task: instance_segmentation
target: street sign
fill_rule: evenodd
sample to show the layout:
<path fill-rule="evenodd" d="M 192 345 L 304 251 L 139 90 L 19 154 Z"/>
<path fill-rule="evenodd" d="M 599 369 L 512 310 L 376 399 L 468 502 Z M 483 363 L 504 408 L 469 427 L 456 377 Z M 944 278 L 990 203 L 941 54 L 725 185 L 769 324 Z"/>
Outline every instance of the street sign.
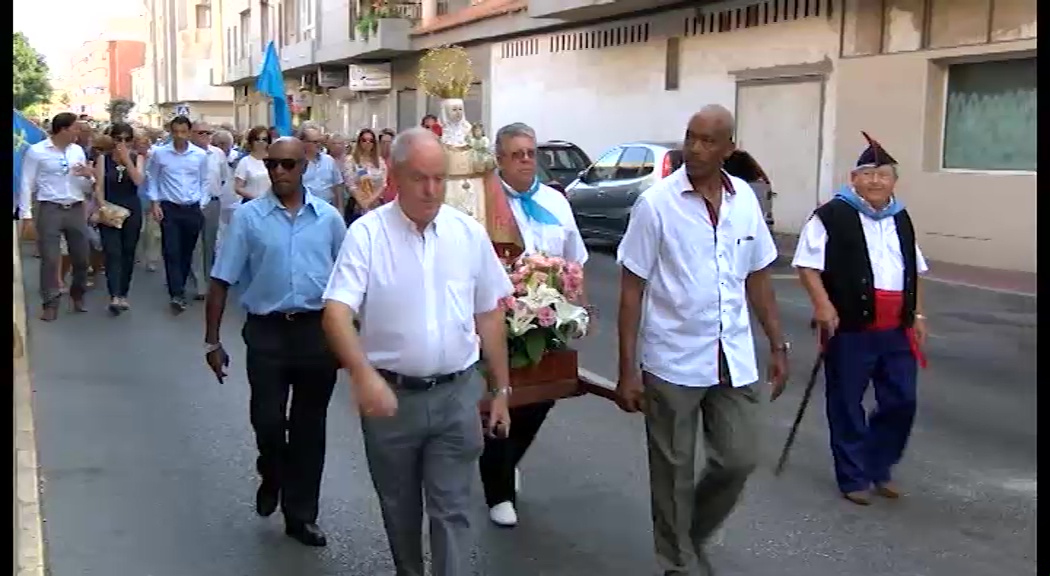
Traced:
<path fill-rule="evenodd" d="M 181 104 L 177 104 L 175 108 L 175 114 L 179 116 L 190 116 L 190 108 L 188 104 L 183 103 Z"/>

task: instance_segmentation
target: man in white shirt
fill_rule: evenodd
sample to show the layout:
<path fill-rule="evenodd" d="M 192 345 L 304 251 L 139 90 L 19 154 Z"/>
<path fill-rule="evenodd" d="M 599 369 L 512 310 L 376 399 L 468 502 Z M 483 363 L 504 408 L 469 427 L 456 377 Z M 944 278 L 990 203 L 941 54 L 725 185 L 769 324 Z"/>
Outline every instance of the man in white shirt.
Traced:
<path fill-rule="evenodd" d="M 53 118 L 51 123 L 52 137 L 32 145 L 24 154 L 19 212 L 26 221 L 35 218 L 38 248 L 41 259 L 40 274 L 40 291 L 43 309 L 40 318 L 45 321 L 56 320 L 61 290 L 59 272 L 61 257 L 61 237 L 65 237 L 72 266 L 72 283 L 69 291 L 74 311 L 84 312 L 84 296 L 87 285 L 90 249 L 86 198 L 91 192 L 94 181 L 94 169 L 86 159 L 85 150 L 76 143 L 80 128 L 76 115 L 69 113 L 60 113 Z M 37 204 L 35 216 L 31 211 L 35 200 Z"/>
<path fill-rule="evenodd" d="M 902 492 L 891 480 L 891 468 L 901 460 L 916 413 L 917 367 L 926 364 L 921 348 L 925 344 L 926 330 L 919 279 L 929 269 L 916 242 L 913 224 L 902 202 L 893 195 L 898 176 L 895 159 L 865 133 L 869 143 L 851 173 L 851 186 L 843 187 L 832 200 L 818 208 L 801 232 L 793 262 L 814 306 L 814 317 L 825 339 L 826 406 L 837 485 L 846 499 L 861 506 L 870 505 L 870 491 L 887 498 L 898 499 Z M 868 417 L 862 403 L 870 382 L 874 387 L 878 408 Z"/>
<path fill-rule="evenodd" d="M 474 546 L 474 483 L 484 439 L 478 408 L 486 386 L 476 366 L 482 351 L 493 386 L 488 433 L 505 435 L 511 427 L 507 407 L 509 373 L 504 314 L 497 302 L 512 293 L 512 286 L 482 225 L 444 203 L 444 182 L 448 168 L 445 151 L 435 135 L 419 127 L 400 133 L 392 147 L 392 174 L 400 192 L 398 200 L 371 211 L 354 222 L 349 229 L 327 287 L 324 326 L 332 350 L 348 370 L 361 415 L 365 449 L 398 576 L 424 576 L 422 529 L 424 506 L 429 519 L 433 576 L 466 576 L 473 573 L 471 559 Z M 360 336 L 354 326 L 355 317 L 361 321 Z"/>
<path fill-rule="evenodd" d="M 234 152 L 234 138 L 232 133 L 225 129 L 220 129 L 213 135 L 212 144 L 220 149 L 227 158 L 227 178 L 223 181 L 220 196 L 220 213 L 215 242 L 215 253 L 218 253 L 224 232 L 231 219 L 233 213 L 241 203 L 241 199 L 236 193 L 234 187 L 235 179 L 233 175 L 233 160 L 229 158 Z"/>
<path fill-rule="evenodd" d="M 643 193 L 636 204 L 616 258 L 622 267 L 619 319 L 619 405 L 628 412 L 644 411 L 646 420 L 655 547 L 663 575 L 712 574 L 703 546 L 734 508 L 757 459 L 758 372 L 748 306 L 752 306 L 770 343 L 771 357 L 768 378 L 775 399 L 783 389 L 787 375 L 787 342 L 783 339 L 769 268 L 778 254 L 757 199 L 747 183 L 724 172 L 720 165 L 733 149 L 733 115 L 722 106 L 707 106 L 689 120 L 683 146 L 684 166 Z M 696 477 L 697 440 L 701 431 L 708 458 L 701 477 Z"/>
<path fill-rule="evenodd" d="M 498 176 L 520 234 L 524 254 L 540 252 L 584 265 L 588 257 L 588 252 L 579 232 L 569 203 L 561 193 L 539 182 L 536 176 L 536 136 L 533 128 L 521 123 L 516 123 L 500 128 L 495 137 L 495 152 L 499 167 Z M 488 437 L 480 461 L 481 476 L 491 521 L 499 526 L 512 527 L 519 522 L 515 505 L 517 486 L 517 468 L 554 404 L 554 400 L 514 407 L 510 413 L 514 426 L 509 438 Z"/>
<path fill-rule="evenodd" d="M 203 220 L 202 228 L 197 240 L 190 272 L 187 282 L 187 290 L 198 300 L 203 300 L 207 294 L 209 273 L 213 264 L 221 212 L 223 189 L 232 178 L 225 151 L 211 143 L 215 132 L 207 122 L 198 121 L 193 123 L 191 141 L 207 153 L 207 193 L 210 199 L 202 206 Z"/>

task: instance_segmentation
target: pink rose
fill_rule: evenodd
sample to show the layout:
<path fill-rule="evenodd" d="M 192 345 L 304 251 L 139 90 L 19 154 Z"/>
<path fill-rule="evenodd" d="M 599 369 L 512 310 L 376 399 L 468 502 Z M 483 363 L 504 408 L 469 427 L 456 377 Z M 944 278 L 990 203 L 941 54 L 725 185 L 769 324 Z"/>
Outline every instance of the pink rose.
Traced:
<path fill-rule="evenodd" d="M 516 272 L 515 272 L 509 275 L 509 277 L 511 282 L 516 285 L 520 283 L 524 280 L 523 275 L 522 275 Z"/>
<path fill-rule="evenodd" d="M 515 294 L 520 295 L 522 295 L 526 293 L 526 286 L 522 283 L 519 282 L 514 285 L 514 290 Z"/>
<path fill-rule="evenodd" d="M 508 296 L 501 299 L 500 304 L 501 309 L 505 310 L 505 311 L 513 309 L 517 301 L 513 296 Z"/>
<path fill-rule="evenodd" d="M 543 307 L 537 311 L 537 320 L 540 327 L 549 327 L 554 325 L 556 321 L 556 315 L 553 309 L 549 307 Z"/>

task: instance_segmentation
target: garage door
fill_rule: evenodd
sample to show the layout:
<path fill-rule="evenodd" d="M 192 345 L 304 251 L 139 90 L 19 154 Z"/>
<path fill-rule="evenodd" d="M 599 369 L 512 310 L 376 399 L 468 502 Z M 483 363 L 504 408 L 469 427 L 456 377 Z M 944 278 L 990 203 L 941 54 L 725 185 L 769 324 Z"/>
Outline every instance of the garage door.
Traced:
<path fill-rule="evenodd" d="M 776 196 L 773 203 L 774 231 L 797 235 L 819 202 L 819 171 L 822 86 L 820 80 L 746 84 L 739 87 L 737 105 L 737 143 L 757 160 L 771 179 Z"/>

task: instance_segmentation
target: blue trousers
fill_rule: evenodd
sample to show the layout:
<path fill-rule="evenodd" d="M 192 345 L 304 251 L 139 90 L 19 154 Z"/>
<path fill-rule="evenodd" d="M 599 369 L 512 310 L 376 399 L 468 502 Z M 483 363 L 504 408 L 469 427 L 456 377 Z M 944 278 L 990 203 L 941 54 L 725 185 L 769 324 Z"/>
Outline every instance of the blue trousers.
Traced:
<path fill-rule="evenodd" d="M 191 267 L 193 254 L 203 223 L 203 215 L 199 204 L 180 205 L 162 200 L 161 205 L 163 217 L 160 223 L 162 251 L 169 295 L 172 299 L 184 297 L 185 286 Z"/>
<path fill-rule="evenodd" d="M 829 341 L 825 359 L 826 409 L 837 484 L 842 493 L 866 490 L 874 484 L 887 483 L 891 478 L 891 468 L 900 461 L 910 435 L 916 410 L 917 362 L 903 329 L 838 333 Z M 863 401 L 869 382 L 873 384 L 877 406 L 870 416 L 864 412 Z"/>

